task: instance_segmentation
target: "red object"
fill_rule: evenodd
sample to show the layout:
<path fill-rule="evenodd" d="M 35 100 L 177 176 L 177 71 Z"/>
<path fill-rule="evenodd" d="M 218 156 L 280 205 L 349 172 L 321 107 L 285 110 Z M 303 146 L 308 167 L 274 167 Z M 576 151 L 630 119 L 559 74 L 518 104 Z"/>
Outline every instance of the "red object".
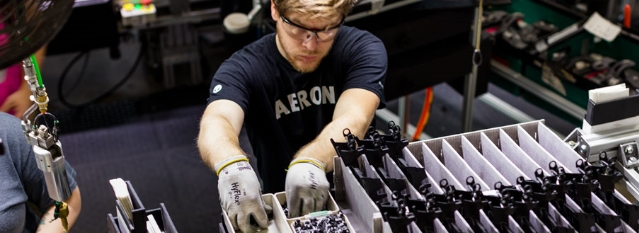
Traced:
<path fill-rule="evenodd" d="M 412 138 L 413 141 L 418 141 L 422 132 L 424 127 L 428 121 L 428 120 L 430 113 L 430 109 L 433 99 L 433 87 L 429 87 L 426 89 L 424 102 L 421 114 L 420 115 L 416 129 Z"/>
<path fill-rule="evenodd" d="M 489 34 L 493 34 L 500 28 L 497 26 L 493 26 L 495 27 L 486 28 L 486 30 L 485 31 Z"/>
<path fill-rule="evenodd" d="M 153 1 L 149 0 L 141 0 L 141 3 L 144 5 L 148 5 Z"/>
<path fill-rule="evenodd" d="M 631 24 L 631 8 L 629 4 L 626 4 L 624 10 L 624 27 L 629 28 L 630 28 Z"/>

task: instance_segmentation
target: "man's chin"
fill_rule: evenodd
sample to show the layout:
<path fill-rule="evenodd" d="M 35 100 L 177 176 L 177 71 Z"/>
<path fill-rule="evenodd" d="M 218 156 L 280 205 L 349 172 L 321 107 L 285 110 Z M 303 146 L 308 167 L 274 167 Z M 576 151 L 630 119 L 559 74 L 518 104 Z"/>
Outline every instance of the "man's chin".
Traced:
<path fill-rule="evenodd" d="M 298 72 L 303 73 L 309 73 L 315 71 L 319 65 L 319 62 L 317 62 L 313 64 L 309 64 L 303 63 L 304 64 L 296 63 L 294 66 L 294 67 Z"/>

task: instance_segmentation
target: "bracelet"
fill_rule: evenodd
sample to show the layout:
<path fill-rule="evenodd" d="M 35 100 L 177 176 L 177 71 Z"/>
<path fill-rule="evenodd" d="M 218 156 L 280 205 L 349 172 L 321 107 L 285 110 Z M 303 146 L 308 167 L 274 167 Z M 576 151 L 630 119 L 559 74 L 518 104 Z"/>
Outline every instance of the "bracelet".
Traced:
<path fill-rule="evenodd" d="M 321 169 L 322 171 L 326 172 L 323 163 L 316 159 L 310 158 L 300 158 L 293 160 L 289 165 L 288 170 L 292 166 L 299 163 L 310 163 Z"/>
<path fill-rule="evenodd" d="M 219 177 L 220 172 L 226 167 L 234 163 L 243 161 L 248 162 L 249 160 L 245 156 L 241 156 L 242 157 L 240 158 L 231 158 L 231 160 L 225 163 L 219 168 L 216 171 L 216 175 Z M 240 156 L 236 156 L 236 157 L 240 157 Z"/>

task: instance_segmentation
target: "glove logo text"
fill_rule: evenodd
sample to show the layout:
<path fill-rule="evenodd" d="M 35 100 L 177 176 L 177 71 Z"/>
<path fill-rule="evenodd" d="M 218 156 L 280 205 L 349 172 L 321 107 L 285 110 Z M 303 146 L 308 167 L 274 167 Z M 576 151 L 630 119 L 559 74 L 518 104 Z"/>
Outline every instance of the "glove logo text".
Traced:
<path fill-rule="evenodd" d="M 238 169 L 239 171 L 246 170 L 252 170 L 252 167 L 248 164 L 243 164 L 239 166 L 238 165 Z"/>
<path fill-rule="evenodd" d="M 239 191 L 239 186 L 238 182 L 235 182 L 230 185 L 232 186 L 231 191 L 233 195 L 234 201 L 236 205 L 240 205 L 240 201 L 239 201 L 241 193 L 240 189 Z"/>
<path fill-rule="evenodd" d="M 309 170 L 309 180 L 311 183 L 310 188 L 313 189 L 317 189 L 317 186 L 318 184 L 316 180 L 314 172 L 310 172 Z"/>

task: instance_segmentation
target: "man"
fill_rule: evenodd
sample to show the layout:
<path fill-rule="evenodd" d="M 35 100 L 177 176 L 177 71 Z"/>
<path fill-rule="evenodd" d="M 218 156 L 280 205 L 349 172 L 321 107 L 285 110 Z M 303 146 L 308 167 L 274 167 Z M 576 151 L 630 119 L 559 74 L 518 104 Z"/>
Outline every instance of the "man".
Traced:
<path fill-rule="evenodd" d="M 223 209 L 228 213 L 234 228 L 246 232 L 253 231 L 250 223 L 253 218 L 262 229 L 268 225 L 260 188 L 261 184 L 265 193 L 286 191 L 290 218 L 323 209 L 328 196 L 329 183 L 325 174 L 333 170 L 333 157 L 336 153 L 329 139 L 344 141 L 342 132 L 346 127 L 361 138 L 373 120 L 376 109 L 385 107 L 383 88 L 387 66 L 387 55 L 382 42 L 370 33 L 343 25 L 345 17 L 355 4 L 355 0 L 272 0 L 271 5 L 271 17 L 276 23 L 276 33 L 265 36 L 235 53 L 220 66 L 213 78 L 210 91 L 209 103 L 202 117 L 198 145 L 202 158 L 218 175 L 218 189 Z M 252 167 L 257 167 L 260 173 L 260 180 Z"/>
<path fill-rule="evenodd" d="M 55 201 L 49 197 L 43 172 L 38 168 L 32 148 L 27 142 L 21 127 L 21 123 L 19 119 L 8 114 L 0 112 L 0 138 L 2 145 L 0 159 L 0 232 L 7 233 L 61 233 L 65 232 L 60 219 L 54 219 Z M 81 200 L 79 188 L 75 182 L 75 171 L 67 164 L 66 168 L 68 179 L 72 192 L 71 196 L 66 201 L 69 213 L 67 217 L 69 230 L 73 226 L 81 210 Z"/>

